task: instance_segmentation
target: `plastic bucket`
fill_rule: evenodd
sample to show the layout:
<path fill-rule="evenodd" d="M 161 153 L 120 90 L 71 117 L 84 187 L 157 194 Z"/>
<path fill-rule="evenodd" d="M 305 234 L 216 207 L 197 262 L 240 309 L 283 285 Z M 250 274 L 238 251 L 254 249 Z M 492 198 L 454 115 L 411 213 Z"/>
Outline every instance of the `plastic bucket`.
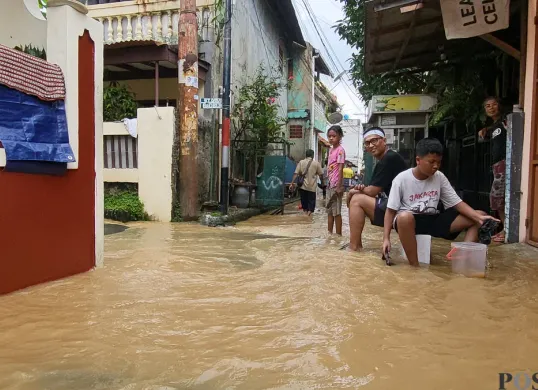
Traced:
<path fill-rule="evenodd" d="M 431 247 L 432 237 L 429 235 L 416 235 L 417 247 L 417 252 L 419 263 L 426 264 L 430 264 L 431 258 Z M 408 259 L 402 246 L 401 251 L 401 256 L 406 260 Z"/>
<path fill-rule="evenodd" d="M 487 260 L 487 246 L 483 244 L 466 242 L 455 242 L 451 244 L 452 250 L 448 253 L 447 258 L 452 262 L 452 272 L 455 273 L 464 275 L 468 277 L 476 277 L 483 278 L 486 276 Z"/>

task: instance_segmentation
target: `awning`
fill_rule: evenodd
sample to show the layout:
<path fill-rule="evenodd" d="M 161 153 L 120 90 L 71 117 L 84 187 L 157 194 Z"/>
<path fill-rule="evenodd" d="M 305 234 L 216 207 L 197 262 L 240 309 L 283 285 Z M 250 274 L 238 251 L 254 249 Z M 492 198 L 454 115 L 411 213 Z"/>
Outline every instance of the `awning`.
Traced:
<path fill-rule="evenodd" d="M 334 77 L 333 73 L 330 70 L 327 64 L 324 59 L 320 54 L 315 60 L 315 71 L 320 73 L 332 77 L 330 78 Z"/>
<path fill-rule="evenodd" d="M 159 78 L 178 78 L 178 66 L 177 68 L 178 56 L 177 45 L 169 45 L 154 41 L 129 41 L 106 45 L 104 51 L 105 81 L 138 80 L 155 78 L 155 69 L 157 62 L 159 65 Z M 199 78 L 204 81 L 210 68 L 210 64 L 203 59 L 199 59 Z"/>
<path fill-rule="evenodd" d="M 411 68 L 430 69 L 445 61 L 455 62 L 464 61 L 469 55 L 491 50 L 491 44 L 480 38 L 474 38 L 450 40 L 446 39 L 441 10 L 439 0 L 425 0 L 420 9 L 402 7 L 391 5 L 403 2 L 396 0 L 373 0 L 366 3 L 365 69 L 368 74 L 376 74 Z M 500 40 L 510 43 L 515 47 L 519 47 L 517 38 L 518 25 L 517 18 L 512 18 L 517 21 L 511 24 L 511 29 L 494 33 Z M 519 11 L 520 1 L 512 0 L 511 13 Z M 465 45 L 465 55 L 462 55 L 462 45 Z"/>

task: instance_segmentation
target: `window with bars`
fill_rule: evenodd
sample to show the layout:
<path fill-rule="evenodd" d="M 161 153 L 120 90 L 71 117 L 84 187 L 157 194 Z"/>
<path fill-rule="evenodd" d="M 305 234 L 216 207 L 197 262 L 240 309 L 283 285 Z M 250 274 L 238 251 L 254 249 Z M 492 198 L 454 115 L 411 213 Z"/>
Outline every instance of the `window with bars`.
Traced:
<path fill-rule="evenodd" d="M 138 169 L 138 156 L 137 139 L 130 136 L 117 135 L 113 136 L 104 136 L 104 169 Z"/>
<path fill-rule="evenodd" d="M 290 134 L 289 138 L 291 139 L 293 138 L 294 139 L 303 138 L 303 126 L 299 125 L 290 125 Z"/>

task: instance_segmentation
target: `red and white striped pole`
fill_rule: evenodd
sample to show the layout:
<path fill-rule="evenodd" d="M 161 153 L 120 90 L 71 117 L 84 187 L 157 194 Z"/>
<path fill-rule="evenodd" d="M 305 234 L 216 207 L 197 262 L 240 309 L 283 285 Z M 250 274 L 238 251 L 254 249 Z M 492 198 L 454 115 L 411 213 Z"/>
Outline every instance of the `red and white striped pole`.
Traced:
<path fill-rule="evenodd" d="M 231 84 L 231 36 L 232 4 L 232 0 L 226 0 L 226 7 L 225 18 L 226 22 L 224 30 L 224 56 L 223 79 L 223 116 L 222 139 L 222 155 L 221 178 L 221 197 L 220 201 L 221 211 L 224 215 L 228 213 L 229 194 L 229 174 L 230 144 L 231 133 L 230 124 Z"/>

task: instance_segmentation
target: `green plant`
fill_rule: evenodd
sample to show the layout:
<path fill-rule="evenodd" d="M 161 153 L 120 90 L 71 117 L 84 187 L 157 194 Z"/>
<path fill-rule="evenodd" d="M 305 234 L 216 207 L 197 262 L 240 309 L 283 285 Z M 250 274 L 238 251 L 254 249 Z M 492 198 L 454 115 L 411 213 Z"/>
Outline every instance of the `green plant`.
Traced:
<path fill-rule="evenodd" d="M 280 96 L 280 91 L 283 86 L 280 82 L 279 78 L 267 75 L 263 67 L 260 67 L 254 76 L 246 83 L 239 88 L 231 117 L 233 125 L 233 139 L 237 147 L 237 142 L 241 140 L 245 140 L 249 141 L 249 148 L 251 151 L 258 150 L 263 150 L 267 147 L 268 143 L 274 141 L 280 137 L 283 125 L 286 123 L 284 118 L 278 116 L 278 106 L 277 101 Z"/>
<path fill-rule="evenodd" d="M 136 192 L 124 190 L 112 190 L 105 192 L 104 205 L 105 213 L 105 217 L 111 219 L 123 222 L 134 221 L 140 221 L 149 220 L 149 217 L 145 211 L 143 204 L 140 200 Z"/>
<path fill-rule="evenodd" d="M 389 95 L 401 93 L 420 93 L 422 89 L 426 84 L 425 79 L 428 75 L 424 72 L 406 76 L 395 76 L 389 73 L 373 75 L 367 74 L 365 67 L 366 6 L 367 0 L 339 0 L 343 3 L 344 19 L 337 22 L 335 28 L 337 32 L 352 48 L 357 49 L 357 53 L 352 54 L 350 71 L 354 84 L 362 98 L 366 102 L 370 101 L 373 95 Z"/>
<path fill-rule="evenodd" d="M 477 56 L 464 67 L 451 66 L 440 69 L 430 75 L 428 90 L 435 93 L 438 98 L 438 102 L 430 119 L 430 125 L 435 126 L 444 120 L 451 119 L 464 123 L 471 132 L 479 124 L 483 124 L 486 119 L 484 110 L 482 106 L 483 100 L 487 95 L 498 95 L 498 91 L 494 91 L 497 81 L 497 74 L 500 69 L 503 55 L 495 51 L 483 56 Z"/>
<path fill-rule="evenodd" d="M 135 96 L 127 87 L 116 82 L 112 82 L 103 92 L 103 121 L 108 122 L 120 121 L 126 118 L 135 118 L 137 115 L 137 104 L 135 98 Z"/>
<path fill-rule="evenodd" d="M 386 95 L 420 93 L 436 94 L 438 98 L 438 103 L 430 119 L 430 124 L 435 125 L 445 120 L 452 120 L 464 123 L 469 130 L 484 119 L 482 101 L 488 94 L 497 95 L 501 55 L 500 51 L 495 49 L 477 51 L 473 56 L 468 55 L 473 51 L 472 42 L 455 47 L 451 57 L 456 58 L 466 58 L 461 64 L 449 64 L 444 60 L 432 65 L 434 69 L 427 71 L 416 69 L 406 69 L 378 74 L 366 74 L 365 61 L 366 5 L 369 0 L 340 0 L 343 4 L 345 18 L 337 23 L 335 28 L 339 35 L 351 46 L 359 50 L 351 57 L 351 73 L 354 84 L 365 102 L 370 101 L 373 95 Z"/>
<path fill-rule="evenodd" d="M 46 60 L 47 58 L 45 49 L 41 49 L 33 46 L 30 44 L 31 45 L 19 46 L 14 47 L 14 49 L 25 53 L 41 59 Z"/>
<path fill-rule="evenodd" d="M 172 222 L 183 222 L 183 219 L 181 215 L 181 205 L 179 200 L 175 200 L 172 206 Z"/>
<path fill-rule="evenodd" d="M 37 0 L 39 8 L 40 8 L 42 14 L 46 17 L 46 13 L 47 5 L 48 0 Z"/>
<path fill-rule="evenodd" d="M 215 32 L 214 42 L 216 46 L 220 48 L 220 43 L 223 36 L 223 31 L 225 19 L 225 9 L 223 0 L 215 0 L 213 10 L 214 8 L 214 16 L 211 23 Z"/>

